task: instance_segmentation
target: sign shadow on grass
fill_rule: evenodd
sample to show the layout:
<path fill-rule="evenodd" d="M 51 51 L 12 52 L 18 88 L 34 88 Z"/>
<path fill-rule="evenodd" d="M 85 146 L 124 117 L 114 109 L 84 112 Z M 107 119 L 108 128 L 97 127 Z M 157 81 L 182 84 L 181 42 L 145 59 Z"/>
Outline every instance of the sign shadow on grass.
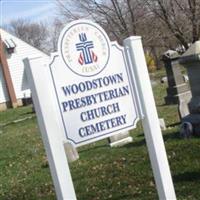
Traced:
<path fill-rule="evenodd" d="M 190 171 L 192 172 L 185 172 L 175 175 L 173 175 L 173 178 L 174 182 L 180 182 L 189 181 L 187 182 L 192 181 L 199 181 L 200 179 L 200 172 L 198 171 L 199 172 L 195 171 Z"/>
<path fill-rule="evenodd" d="M 178 131 L 176 132 L 168 133 L 163 135 L 163 138 L 165 142 L 170 139 L 181 139 L 180 134 L 180 132 Z"/>

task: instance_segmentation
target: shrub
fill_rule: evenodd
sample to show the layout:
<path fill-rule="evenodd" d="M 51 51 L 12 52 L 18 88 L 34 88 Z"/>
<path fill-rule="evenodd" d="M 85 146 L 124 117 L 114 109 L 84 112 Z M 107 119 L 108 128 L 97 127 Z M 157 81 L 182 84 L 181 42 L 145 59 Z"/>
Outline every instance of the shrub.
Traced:
<path fill-rule="evenodd" d="M 148 70 L 149 72 L 153 72 L 157 69 L 156 66 L 154 58 L 148 53 L 146 53 L 145 56 L 147 64 Z"/>

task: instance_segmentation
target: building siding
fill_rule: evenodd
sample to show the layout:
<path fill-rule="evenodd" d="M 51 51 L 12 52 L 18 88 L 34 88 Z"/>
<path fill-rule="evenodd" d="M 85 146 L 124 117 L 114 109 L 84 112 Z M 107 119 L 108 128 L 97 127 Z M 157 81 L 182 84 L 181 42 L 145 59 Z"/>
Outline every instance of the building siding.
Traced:
<path fill-rule="evenodd" d="M 31 96 L 31 94 L 26 76 L 25 71 L 25 67 L 23 61 L 23 59 L 30 57 L 43 57 L 46 63 L 47 62 L 49 61 L 49 56 L 47 55 L 35 48 L 18 38 L 12 35 L 1 29 L 0 28 L 1 34 L 2 41 L 3 40 L 7 39 L 12 39 L 15 43 L 16 44 L 15 51 L 11 55 L 7 55 L 7 60 L 14 88 L 17 100 L 18 99 L 27 98 Z M 2 71 L 1 69 L 0 74 L 1 83 L 0 88 L 0 103 L 7 101 L 8 101 L 8 95 L 6 91 L 5 82 L 3 78 Z"/>

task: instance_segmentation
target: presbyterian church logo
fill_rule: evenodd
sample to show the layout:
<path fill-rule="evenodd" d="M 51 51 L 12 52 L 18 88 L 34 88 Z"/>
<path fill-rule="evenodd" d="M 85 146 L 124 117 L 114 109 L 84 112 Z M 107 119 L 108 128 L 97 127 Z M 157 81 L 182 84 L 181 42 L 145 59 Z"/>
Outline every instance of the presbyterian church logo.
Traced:
<path fill-rule="evenodd" d="M 97 56 L 91 49 L 95 48 L 94 47 L 93 41 L 88 41 L 87 38 L 86 33 L 83 33 L 79 34 L 80 43 L 77 43 L 76 45 L 77 51 L 81 51 L 78 61 L 81 65 L 86 64 L 90 64 L 94 62 L 97 62 L 98 57 Z"/>
<path fill-rule="evenodd" d="M 109 39 L 107 35 L 103 29 L 99 26 L 86 20 L 78 20 L 71 23 L 65 27 L 60 36 L 58 45 L 59 52 L 64 62 L 69 69 L 74 73 L 80 76 L 84 76 L 88 77 L 97 75 L 105 69 L 109 61 L 110 56 L 110 52 Z"/>

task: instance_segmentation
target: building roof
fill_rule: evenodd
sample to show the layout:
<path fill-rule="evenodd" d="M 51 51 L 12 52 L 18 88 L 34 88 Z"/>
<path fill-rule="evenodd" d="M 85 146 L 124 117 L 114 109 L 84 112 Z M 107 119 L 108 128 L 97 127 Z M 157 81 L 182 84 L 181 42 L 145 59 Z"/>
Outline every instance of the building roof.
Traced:
<path fill-rule="evenodd" d="M 15 45 L 16 45 L 16 41 L 19 40 L 27 45 L 32 46 L 30 47 L 34 48 L 41 53 L 45 55 L 43 56 L 49 56 L 49 55 L 40 50 L 33 46 L 21 39 L 16 36 L 15 36 L 7 31 L 1 28 L 0 29 L 0 36 L 6 47 L 10 47 L 9 46 L 11 47 Z"/>

